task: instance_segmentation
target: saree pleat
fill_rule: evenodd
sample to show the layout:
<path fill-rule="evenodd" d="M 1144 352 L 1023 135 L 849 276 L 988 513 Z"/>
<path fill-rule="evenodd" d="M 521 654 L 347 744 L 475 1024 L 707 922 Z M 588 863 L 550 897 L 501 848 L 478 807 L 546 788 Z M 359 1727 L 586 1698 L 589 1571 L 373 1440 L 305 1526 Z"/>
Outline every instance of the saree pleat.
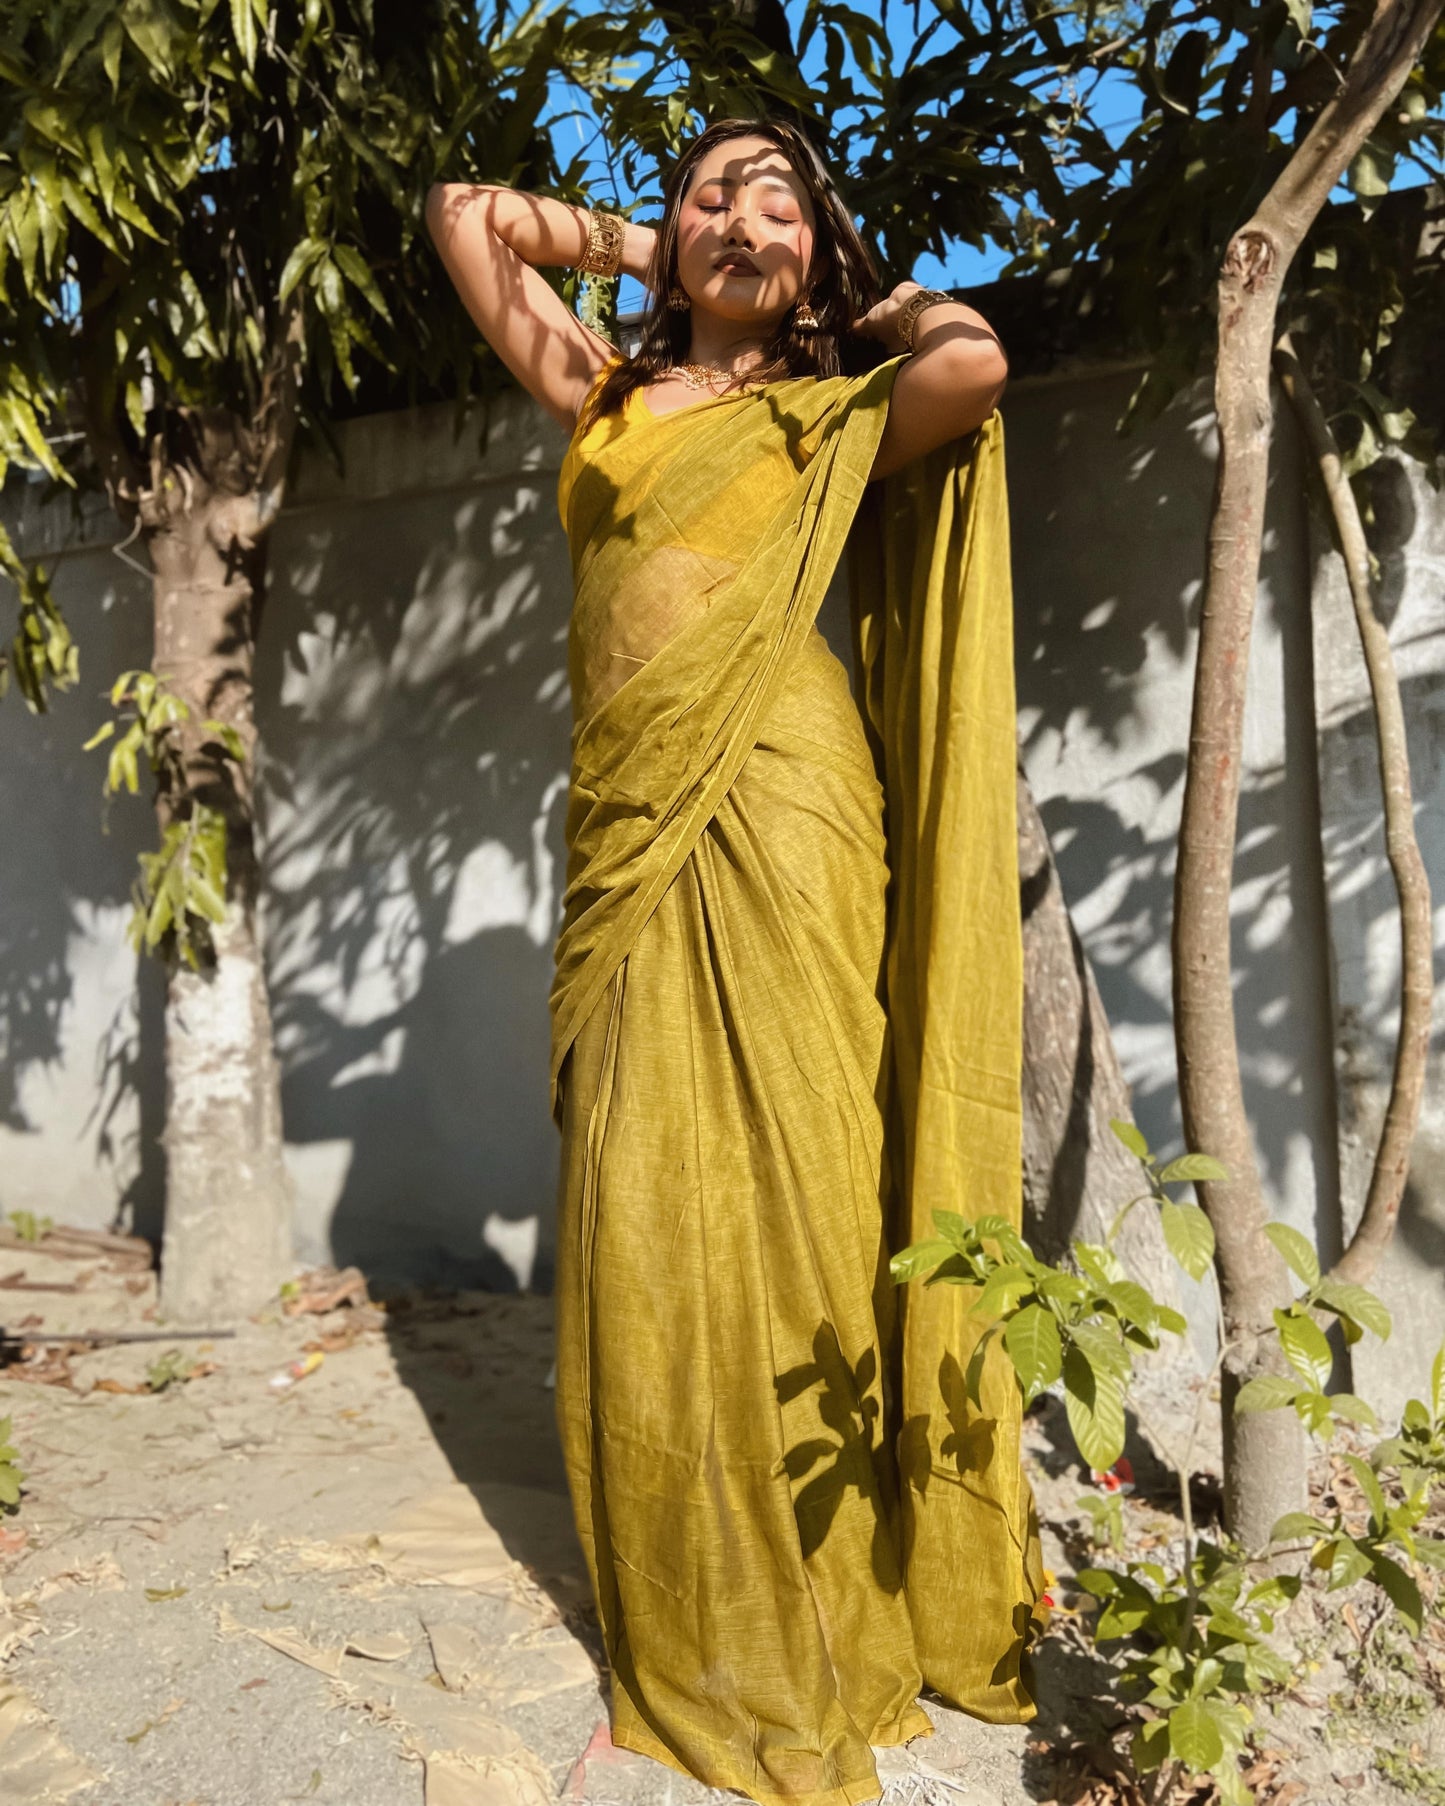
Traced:
<path fill-rule="evenodd" d="M 557 1271 L 559 1432 L 611 1670 L 613 1739 L 757 1801 L 843 1806 L 878 1794 L 872 1749 L 930 1729 L 916 1697 L 927 1680 L 981 1716 L 1031 1716 L 1018 1665 L 1025 1621 L 1039 1589 L 1017 1444 L 1017 1389 L 987 1363 L 980 1414 L 959 1394 L 945 1361 L 967 1360 L 972 1330 L 955 1303 L 901 1313 L 886 1261 L 926 1201 L 957 1208 L 974 1168 L 937 1098 L 964 1090 L 993 1188 L 1007 1181 L 1008 1093 L 1011 980 L 1006 959 L 983 993 L 1002 1002 L 1003 1024 L 985 1024 L 977 1078 L 940 1060 L 935 1012 L 959 1005 L 903 965 L 931 958 L 957 896 L 918 878 L 919 863 L 960 853 L 945 803 L 959 776 L 929 752 L 958 697 L 946 689 L 910 707 L 931 647 L 907 647 L 949 576 L 946 551 L 920 572 L 884 519 L 873 523 L 856 603 L 862 711 L 814 616 L 859 513 L 896 365 L 862 378 L 786 383 L 653 419 L 640 398 L 574 437 L 560 486 L 577 587 L 568 657 L 576 715 L 564 914 L 553 994 L 553 1106 L 563 1134 Z M 1006 721 L 1012 811 L 1012 673 L 1007 694 L 976 715 L 984 738 Z M 890 885 L 895 823 L 911 843 L 912 889 Z M 998 868 L 961 892 L 964 907 L 1011 911 L 993 894 Z M 899 494 L 898 521 L 933 512 L 938 496 Z M 953 500 L 971 518 L 968 472 L 955 465 Z M 891 800 L 899 782 L 924 799 L 921 817 Z M 908 1146 L 917 1123 L 931 1152 Z"/>

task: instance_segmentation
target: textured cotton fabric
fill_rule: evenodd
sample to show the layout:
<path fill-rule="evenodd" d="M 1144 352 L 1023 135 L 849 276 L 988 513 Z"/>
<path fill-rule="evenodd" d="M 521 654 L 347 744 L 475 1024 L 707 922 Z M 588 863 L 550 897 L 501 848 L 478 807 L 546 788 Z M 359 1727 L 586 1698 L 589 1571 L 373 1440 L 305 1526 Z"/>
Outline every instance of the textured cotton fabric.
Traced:
<path fill-rule="evenodd" d="M 1041 1583 L 1036 1523 L 1019 1457 L 1019 1394 L 995 1341 L 975 1409 L 962 1377 L 979 1331 L 972 1287 L 894 1288 L 890 1253 L 932 1230 L 933 1208 L 1020 1219 L 1021 962 L 1014 809 L 1015 729 L 1001 425 L 867 488 L 898 361 L 861 378 L 788 381 L 653 416 L 640 393 L 573 436 L 558 488 L 576 579 L 568 658 L 575 718 L 564 911 L 552 1001 L 552 1104 L 563 1135 L 557 1286 L 558 1426 L 610 1664 L 613 1740 L 764 1803 L 841 1806 L 878 1795 L 872 1750 L 930 1729 L 916 1698 L 923 1684 L 990 1722 L 1032 1718 L 1023 1647 Z M 814 620 L 851 534 L 856 686 Z"/>

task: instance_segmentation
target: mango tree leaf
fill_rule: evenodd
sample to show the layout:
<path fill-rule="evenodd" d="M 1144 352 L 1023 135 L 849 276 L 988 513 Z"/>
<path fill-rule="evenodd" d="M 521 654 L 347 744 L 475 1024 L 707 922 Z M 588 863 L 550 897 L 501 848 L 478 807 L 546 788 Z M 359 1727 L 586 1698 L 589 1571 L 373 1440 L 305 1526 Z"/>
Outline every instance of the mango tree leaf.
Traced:
<path fill-rule="evenodd" d="M 1347 1453 L 1343 1457 L 1365 1496 L 1374 1517 L 1378 1522 L 1383 1523 L 1387 1510 L 1385 1497 L 1379 1481 L 1373 1470 L 1360 1458 Z"/>
<path fill-rule="evenodd" d="M 1369 1565 L 1369 1572 L 1395 1606 L 1402 1620 L 1413 1635 L 1419 1636 L 1422 1628 L 1423 1608 L 1419 1587 L 1412 1577 L 1394 1560 L 1380 1551 L 1376 1551 Z"/>
<path fill-rule="evenodd" d="M 1052 1312 L 1042 1305 L 1032 1303 L 1008 1319 L 1004 1332 L 1005 1344 L 1025 1392 L 1026 1398 L 1031 1399 L 1059 1378 L 1062 1368 L 1063 1350 L 1057 1321 Z"/>
<path fill-rule="evenodd" d="M 1188 1153 L 1170 1162 L 1158 1172 L 1157 1177 L 1161 1183 L 1208 1181 L 1223 1181 L 1229 1178 L 1228 1168 L 1212 1156 L 1200 1153 Z"/>
<path fill-rule="evenodd" d="M 1034 1279 L 1017 1266 L 1010 1264 L 997 1267 L 989 1275 L 970 1312 L 1000 1316 L 1012 1310 L 1019 1300 L 1034 1288 Z"/>
<path fill-rule="evenodd" d="M 930 1239 L 911 1244 L 892 1256 L 890 1263 L 890 1274 L 895 1283 L 907 1283 L 932 1270 L 955 1252 L 953 1244 L 941 1239 Z"/>
<path fill-rule="evenodd" d="M 1327 1534 L 1330 1528 L 1324 1521 L 1308 1513 L 1296 1511 L 1284 1514 L 1275 1523 L 1271 1531 L 1271 1541 L 1292 1541 L 1303 1537 Z"/>
<path fill-rule="evenodd" d="M 1328 1590 L 1338 1590 L 1353 1584 L 1372 1572 L 1372 1557 L 1346 1535 L 1341 1532 L 1311 1557 L 1311 1565 L 1325 1568 L 1328 1573 Z"/>
<path fill-rule="evenodd" d="M 1068 1420 L 1080 1453 L 1093 1469 L 1104 1471 L 1111 1467 L 1122 1452 L 1125 1438 L 1125 1416 L 1122 1390 L 1111 1373 L 1094 1365 L 1080 1347 L 1071 1345 L 1065 1352 L 1062 1364 Z"/>
<path fill-rule="evenodd" d="M 1160 1221 L 1166 1244 L 1182 1269 L 1194 1280 L 1203 1280 L 1215 1254 L 1215 1237 L 1207 1216 L 1197 1205 L 1165 1200 L 1160 1205 Z"/>
<path fill-rule="evenodd" d="M 1332 1372 L 1333 1358 L 1324 1334 L 1310 1318 L 1277 1308 L 1273 1313 L 1286 1359 L 1306 1383 L 1321 1390 L 1327 1385 Z"/>
<path fill-rule="evenodd" d="M 1383 1340 L 1388 1339 L 1392 1326 L 1391 1314 L 1384 1303 L 1364 1287 L 1354 1283 L 1327 1278 L 1319 1282 L 1315 1295 L 1317 1302 L 1344 1318 L 1351 1319 Z"/>
<path fill-rule="evenodd" d="M 1110 1119 L 1110 1127 L 1115 1136 L 1127 1149 L 1141 1160 L 1147 1162 L 1150 1157 L 1150 1149 L 1145 1137 L 1135 1124 L 1125 1119 L 1115 1117 Z"/>
<path fill-rule="evenodd" d="M 1243 1385 L 1236 1396 L 1235 1408 L 1237 1413 L 1292 1406 L 1299 1389 L 1297 1382 L 1283 1375 L 1266 1374 L 1252 1378 Z"/>
<path fill-rule="evenodd" d="M 1298 1231 L 1284 1223 L 1272 1222 L 1264 1225 L 1264 1232 L 1291 1269 L 1307 1286 L 1312 1287 L 1320 1280 L 1320 1269 L 1314 1249 L 1306 1238 Z"/>
<path fill-rule="evenodd" d="M 1201 1699 L 1191 1699 L 1176 1707 L 1169 1715 L 1169 1742 L 1172 1753 L 1192 1773 L 1208 1772 L 1221 1762 L 1224 1754 L 1224 1740 L 1211 1702 Z"/>

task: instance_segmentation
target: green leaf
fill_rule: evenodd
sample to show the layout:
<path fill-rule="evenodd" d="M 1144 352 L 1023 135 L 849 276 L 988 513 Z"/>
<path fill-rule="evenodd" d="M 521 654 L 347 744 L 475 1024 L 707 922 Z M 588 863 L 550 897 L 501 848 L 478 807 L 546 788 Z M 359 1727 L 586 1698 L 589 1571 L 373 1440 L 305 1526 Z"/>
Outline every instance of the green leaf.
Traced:
<path fill-rule="evenodd" d="M 1076 1583 L 1092 1596 L 1099 1599 L 1111 1598 L 1120 1591 L 1121 1576 L 1113 1570 L 1098 1568 L 1085 1568 L 1077 1571 L 1075 1577 Z"/>
<path fill-rule="evenodd" d="M 84 743 L 82 750 L 88 751 L 93 749 L 114 734 L 116 725 L 114 721 L 107 721 Z"/>
<path fill-rule="evenodd" d="M 1078 1346 L 1093 1365 L 1120 1381 L 1127 1380 L 1132 1368 L 1130 1352 L 1117 1331 L 1099 1323 L 1083 1322 L 1069 1326 L 1066 1337 L 1072 1344 Z"/>
<path fill-rule="evenodd" d="M 1331 1415 L 1342 1420 L 1358 1423 L 1368 1427 L 1374 1427 L 1378 1421 L 1374 1410 L 1363 1400 L 1351 1393 L 1334 1393 L 1329 1396 Z"/>
<path fill-rule="evenodd" d="M 249 0 L 231 0 L 230 7 L 233 37 L 247 70 L 253 69 L 257 46 L 257 35 L 255 14 Z"/>
<path fill-rule="evenodd" d="M 1169 1742 L 1172 1753 L 1192 1773 L 1208 1772 L 1221 1762 L 1224 1754 L 1224 1741 L 1214 1707 L 1210 1701 L 1191 1698 L 1169 1713 Z"/>
<path fill-rule="evenodd" d="M 1320 1280 L 1320 1269 L 1314 1249 L 1306 1238 L 1298 1231 L 1284 1223 L 1272 1222 L 1263 1226 L 1264 1232 L 1291 1269 L 1308 1286 L 1312 1287 Z"/>
<path fill-rule="evenodd" d="M 1125 1119 L 1115 1117 L 1110 1119 L 1110 1127 L 1115 1136 L 1127 1149 L 1141 1160 L 1147 1162 L 1150 1157 L 1150 1149 L 1145 1137 L 1135 1124 Z"/>
<path fill-rule="evenodd" d="M 1270 1534 L 1270 1541 L 1291 1541 L 1306 1537 L 1314 1537 L 1328 1533 L 1330 1527 L 1322 1520 L 1308 1513 L 1296 1511 L 1284 1514 L 1275 1523 Z"/>
<path fill-rule="evenodd" d="M 1122 1390 L 1112 1374 L 1095 1366 L 1080 1347 L 1071 1346 L 1065 1351 L 1062 1364 L 1068 1420 L 1080 1453 L 1093 1469 L 1103 1471 L 1112 1466 L 1122 1452 L 1125 1438 L 1125 1416 Z"/>
<path fill-rule="evenodd" d="M 1395 166 L 1395 154 L 1376 142 L 1368 141 L 1356 155 L 1347 172 L 1347 182 L 1352 192 L 1363 202 L 1376 202 L 1389 192 Z"/>
<path fill-rule="evenodd" d="M 345 244 L 336 244 L 333 249 L 333 254 L 344 275 L 364 296 L 378 314 L 390 324 L 391 318 L 384 297 L 368 265 L 355 247 Z"/>
<path fill-rule="evenodd" d="M 1221 1162 L 1209 1155 L 1200 1153 L 1188 1153 L 1169 1163 L 1159 1171 L 1157 1177 L 1161 1183 L 1208 1181 L 1223 1181 L 1229 1178 L 1228 1168 Z"/>
<path fill-rule="evenodd" d="M 1000 1259 L 1018 1264 L 1028 1269 L 1034 1265 L 1032 1254 L 1016 1228 L 1004 1218 L 996 1215 L 986 1215 L 973 1222 L 972 1229 L 974 1236 L 981 1241 L 994 1241 L 998 1247 Z"/>
<path fill-rule="evenodd" d="M 1247 1381 L 1240 1389 L 1236 1397 L 1235 1408 L 1237 1413 L 1281 1408 L 1292 1405 L 1299 1390 L 1297 1382 L 1282 1375 L 1264 1374 Z"/>
<path fill-rule="evenodd" d="M 1384 1494 L 1377 1477 L 1368 1464 L 1356 1456 L 1346 1453 L 1343 1457 L 1364 1494 L 1376 1521 L 1383 1524 L 1387 1509 Z"/>
<path fill-rule="evenodd" d="M 1315 1293 L 1316 1301 L 1341 1317 L 1350 1319 L 1383 1340 L 1388 1339 L 1392 1326 L 1391 1314 L 1384 1303 L 1364 1287 L 1354 1283 L 1327 1278 L 1320 1281 Z"/>
<path fill-rule="evenodd" d="M 326 251 L 325 243 L 309 237 L 300 241 L 290 252 L 282 271 L 278 288 L 278 301 L 285 302 L 294 288 L 311 267 Z"/>
<path fill-rule="evenodd" d="M 1022 1297 L 1034 1289 L 1034 1280 L 1017 1265 L 1000 1265 L 991 1272 L 971 1310 L 971 1314 L 978 1312 L 999 1317 L 1012 1310 Z"/>
<path fill-rule="evenodd" d="M 1215 1253 L 1215 1237 L 1208 1219 L 1202 1209 L 1195 1205 L 1166 1200 L 1160 1203 L 1160 1222 L 1167 1246 L 1182 1269 L 1193 1279 L 1202 1280 L 1207 1273 Z"/>
<path fill-rule="evenodd" d="M 1332 1372 L 1333 1358 L 1324 1334 L 1309 1317 L 1277 1308 L 1273 1314 L 1285 1355 L 1290 1364 L 1307 1384 L 1321 1390 L 1327 1385 Z"/>
<path fill-rule="evenodd" d="M 1326 1590 L 1340 1590 L 1369 1575 L 1372 1570 L 1372 1556 L 1359 1547 L 1348 1535 L 1340 1533 L 1311 1557 L 1312 1566 L 1327 1566 L 1329 1577 Z"/>
<path fill-rule="evenodd" d="M 1152 1327 L 1157 1315 L 1157 1305 L 1145 1288 L 1136 1281 L 1123 1279 L 1111 1282 L 1101 1290 L 1120 1318 L 1127 1322 L 1148 1328 Z"/>
<path fill-rule="evenodd" d="M 1131 1740 L 1131 1750 L 1136 1768 L 1141 1774 L 1156 1771 L 1169 1755 L 1169 1727 L 1167 1718 L 1159 1718 L 1146 1721 L 1135 1731 Z"/>
<path fill-rule="evenodd" d="M 889 1266 L 890 1274 L 895 1283 L 902 1284 L 913 1280 L 930 1271 L 954 1253 L 953 1245 L 939 1238 L 912 1243 L 892 1256 Z"/>
<path fill-rule="evenodd" d="M 1376 1551 L 1368 1569 L 1372 1576 L 1389 1597 L 1412 1635 L 1419 1636 L 1422 1628 L 1423 1608 L 1419 1587 L 1414 1580 L 1400 1565 L 1382 1552 Z"/>
<path fill-rule="evenodd" d="M 1063 1351 L 1057 1321 L 1051 1312 L 1041 1304 L 1027 1305 L 1008 1320 L 1004 1332 L 1005 1345 L 1029 1400 L 1057 1380 L 1062 1370 Z"/>

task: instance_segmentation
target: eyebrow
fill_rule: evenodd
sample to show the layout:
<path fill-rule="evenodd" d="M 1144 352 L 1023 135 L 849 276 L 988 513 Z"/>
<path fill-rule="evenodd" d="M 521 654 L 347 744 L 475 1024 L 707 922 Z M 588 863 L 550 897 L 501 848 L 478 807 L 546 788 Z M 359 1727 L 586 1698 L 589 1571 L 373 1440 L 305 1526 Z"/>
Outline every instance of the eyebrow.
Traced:
<path fill-rule="evenodd" d="M 781 191 L 796 199 L 798 190 L 780 175 L 764 173 L 755 179 L 762 186 Z M 718 184 L 734 188 L 739 185 L 737 179 L 723 175 L 704 177 L 703 181 L 712 181 Z"/>

